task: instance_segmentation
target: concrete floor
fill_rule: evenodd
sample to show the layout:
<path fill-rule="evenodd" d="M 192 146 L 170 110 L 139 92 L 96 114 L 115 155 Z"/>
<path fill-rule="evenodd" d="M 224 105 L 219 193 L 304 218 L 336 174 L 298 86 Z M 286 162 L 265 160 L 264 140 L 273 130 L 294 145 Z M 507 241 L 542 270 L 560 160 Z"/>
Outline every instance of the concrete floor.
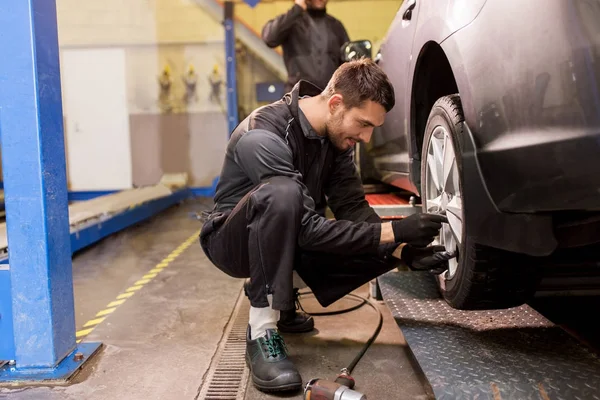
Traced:
<path fill-rule="evenodd" d="M 284 336 L 290 352 L 290 357 L 294 360 L 300 371 L 305 382 L 313 378 L 319 378 L 333 380 L 342 368 L 350 364 L 377 327 L 378 315 L 373 309 L 366 305 L 359 309 L 346 314 L 331 316 L 315 316 L 315 332 L 300 335 L 288 334 Z M 383 327 L 378 337 L 361 359 L 352 374 L 356 381 L 356 390 L 367 395 L 367 399 L 428 399 L 428 385 L 418 366 L 413 363 L 413 359 L 402 335 L 388 308 L 383 303 L 377 305 L 384 318 Z M 312 296 L 308 295 L 300 300 L 307 313 L 324 311 Z M 249 385 L 247 391 L 246 400 L 263 400 L 277 398 L 262 393 Z M 347 308 L 357 303 L 355 299 L 343 299 L 329 307 L 326 311 Z M 368 296 L 367 286 L 353 292 L 364 297 Z M 301 391 L 284 397 L 295 399 L 303 399 Z"/>
<path fill-rule="evenodd" d="M 141 399 L 196 399 L 224 332 L 242 288 L 242 280 L 230 278 L 218 270 L 207 260 L 194 236 L 200 227 L 199 222 L 190 217 L 190 213 L 206 208 L 208 204 L 196 201 L 168 210 L 145 223 L 110 237 L 98 244 L 75 255 L 73 263 L 77 329 L 81 329 L 120 294 L 124 292 L 188 239 L 193 243 L 154 278 L 110 314 L 85 337 L 83 341 L 104 343 L 102 350 L 76 378 L 71 385 L 62 387 L 0 388 L 0 398 L 20 400 L 31 399 L 108 399 L 112 398 Z M 308 334 L 285 336 L 292 357 L 297 364 L 305 381 L 314 377 L 333 379 L 339 370 L 350 362 L 376 327 L 377 315 L 370 307 L 365 306 L 355 312 L 331 317 L 316 317 L 316 331 Z M 365 355 L 354 371 L 357 389 L 367 394 L 369 399 L 427 399 L 427 386 L 421 373 L 414 364 L 400 332 L 387 308 L 380 304 L 384 317 L 384 327 L 377 340 Z M 249 383 L 245 399 L 302 398 L 301 392 L 270 397 L 258 391 Z M 301 301 L 307 311 L 320 311 L 320 306 L 308 295 Z M 348 306 L 354 300 L 342 300 L 327 310 Z M 366 286 L 357 292 L 367 296 Z"/>

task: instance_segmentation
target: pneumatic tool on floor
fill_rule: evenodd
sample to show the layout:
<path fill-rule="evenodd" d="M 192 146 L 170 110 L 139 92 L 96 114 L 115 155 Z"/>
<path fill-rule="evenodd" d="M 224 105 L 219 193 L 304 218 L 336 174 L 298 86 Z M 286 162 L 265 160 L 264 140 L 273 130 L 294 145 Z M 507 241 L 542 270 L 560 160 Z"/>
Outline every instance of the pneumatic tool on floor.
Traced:
<path fill-rule="evenodd" d="M 310 315 L 321 315 L 321 316 L 341 314 L 355 310 L 365 305 L 369 305 L 378 315 L 378 323 L 376 329 L 360 351 L 347 367 L 341 369 L 340 374 L 336 377 L 335 381 L 331 381 L 317 378 L 309 381 L 304 390 L 304 400 L 367 400 L 365 395 L 354 390 L 355 382 L 354 378 L 350 375 L 359 361 L 373 342 L 374 342 L 382 328 L 383 322 L 383 315 L 377 306 L 375 306 L 371 301 L 350 292 L 346 297 L 353 298 L 359 301 L 359 303 L 347 309 L 314 313 L 310 313 Z M 299 293 L 302 295 L 309 293 Z"/>
<path fill-rule="evenodd" d="M 321 379 L 313 379 L 309 381 L 305 388 L 304 395 L 304 400 L 367 400 L 366 396 L 359 392 L 352 390 L 354 386 L 355 381 L 344 369 L 334 382 Z"/>

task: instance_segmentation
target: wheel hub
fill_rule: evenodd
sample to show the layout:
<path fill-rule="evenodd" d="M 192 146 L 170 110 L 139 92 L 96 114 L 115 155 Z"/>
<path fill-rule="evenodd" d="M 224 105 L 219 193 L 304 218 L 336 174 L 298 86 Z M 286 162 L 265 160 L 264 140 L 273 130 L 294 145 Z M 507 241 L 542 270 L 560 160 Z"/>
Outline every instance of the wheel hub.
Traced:
<path fill-rule="evenodd" d="M 425 205 L 427 212 L 447 215 L 449 223 L 443 225 L 439 235 L 434 241 L 433 245 L 443 245 L 447 251 L 457 253 L 457 257 L 449 261 L 449 268 L 445 273 L 445 278 L 449 279 L 455 275 L 459 265 L 459 248 L 462 240 L 463 224 L 462 197 L 460 189 L 459 173 L 456 160 L 456 156 L 450 132 L 443 126 L 437 126 L 432 133 L 426 155 L 427 159 L 425 189 Z"/>

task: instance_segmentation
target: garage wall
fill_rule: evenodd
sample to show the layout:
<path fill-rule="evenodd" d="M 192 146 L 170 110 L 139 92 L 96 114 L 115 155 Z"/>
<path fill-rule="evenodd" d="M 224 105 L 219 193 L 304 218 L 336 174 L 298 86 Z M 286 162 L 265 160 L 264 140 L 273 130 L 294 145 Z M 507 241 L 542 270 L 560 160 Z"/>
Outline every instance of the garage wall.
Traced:
<path fill-rule="evenodd" d="M 131 147 L 131 173 L 130 181 L 135 186 L 157 183 L 164 173 L 188 172 L 190 179 L 189 184 L 195 186 L 208 186 L 220 171 L 222 155 L 226 144 L 227 132 L 224 86 L 219 97 L 211 96 L 212 88 L 209 77 L 225 80 L 223 28 L 191 0 L 105 0 L 101 1 L 57 0 L 59 39 L 62 52 L 75 49 L 122 49 L 125 55 L 126 99 Z M 352 39 L 367 38 L 377 43 L 382 37 L 401 2 L 397 0 L 330 0 L 329 12 L 344 22 Z M 241 54 L 238 60 L 240 115 L 244 115 L 256 107 L 254 83 L 276 80 L 259 60 L 250 55 Z M 266 0 L 253 9 L 239 2 L 236 7 L 236 15 L 259 32 L 268 19 L 289 9 L 292 0 Z M 183 77 L 189 66 L 193 66 L 197 75 L 196 97 L 186 102 Z M 158 77 L 166 67 L 170 71 L 172 81 L 170 95 L 161 98 Z M 67 152 L 78 152 L 77 146 L 92 146 L 81 141 L 75 143 L 67 141 Z M 89 90 L 82 89 L 82 96 L 96 96 L 90 84 Z M 63 112 L 70 113 L 65 103 Z M 70 169 L 76 166 L 67 165 L 70 178 Z"/>
<path fill-rule="evenodd" d="M 207 15 L 190 0 L 105 0 L 101 1 L 57 0 L 59 39 L 62 59 L 66 51 L 86 49 L 121 49 L 125 52 L 126 100 L 129 122 L 129 136 L 131 143 L 131 172 L 122 171 L 131 174 L 132 185 L 138 186 L 157 183 L 164 173 L 188 172 L 191 186 L 209 186 L 219 173 L 227 136 L 224 88 L 219 97 L 211 99 L 210 75 L 214 73 L 224 81 L 224 34 L 222 26 Z M 197 75 L 196 97 L 186 102 L 186 87 L 182 77 L 192 65 Z M 172 82 L 169 95 L 162 98 L 157 78 L 166 67 L 170 70 Z M 87 153 L 93 142 L 72 141 L 67 141 L 67 152 Z M 91 84 L 88 91 L 82 90 L 81 96 L 98 96 Z M 88 175 L 92 177 L 99 166 L 90 163 Z M 68 165 L 69 179 L 73 174 L 74 165 Z M 64 114 L 68 115 L 69 107 L 63 100 Z M 81 165 L 77 165 L 79 182 Z M 115 79 L 113 85 L 123 85 Z"/>
<path fill-rule="evenodd" d="M 116 189 L 132 188 L 130 130 L 126 91 L 125 54 L 122 48 L 109 48 L 63 49 L 61 68 L 63 72 L 62 86 L 63 104 L 70 111 L 65 117 L 65 142 L 69 148 L 78 150 L 66 152 L 66 160 L 69 166 L 69 182 L 72 190 L 102 190 L 108 187 Z"/>

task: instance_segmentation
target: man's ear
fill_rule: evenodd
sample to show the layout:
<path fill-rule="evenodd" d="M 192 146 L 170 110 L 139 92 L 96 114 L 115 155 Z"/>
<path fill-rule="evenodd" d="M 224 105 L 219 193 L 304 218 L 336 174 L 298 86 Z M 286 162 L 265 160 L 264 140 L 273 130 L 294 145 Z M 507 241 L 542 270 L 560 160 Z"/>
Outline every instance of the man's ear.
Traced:
<path fill-rule="evenodd" d="M 338 109 L 343 106 L 343 96 L 340 94 L 334 94 L 328 99 L 327 103 L 329 108 L 329 112 L 332 114 Z"/>

